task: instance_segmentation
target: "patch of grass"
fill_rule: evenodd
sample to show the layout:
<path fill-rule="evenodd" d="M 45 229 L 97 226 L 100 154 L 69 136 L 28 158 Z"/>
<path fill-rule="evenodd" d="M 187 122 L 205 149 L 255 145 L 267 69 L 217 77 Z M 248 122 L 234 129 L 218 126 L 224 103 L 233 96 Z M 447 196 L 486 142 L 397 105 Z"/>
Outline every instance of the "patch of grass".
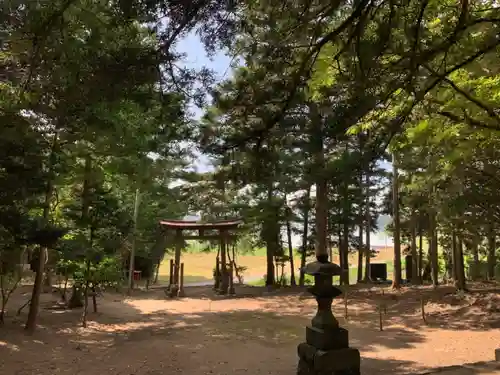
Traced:
<path fill-rule="evenodd" d="M 255 286 L 265 286 L 265 279 L 263 276 L 262 278 L 258 280 L 254 280 L 248 283 L 248 285 Z M 309 275 L 305 275 L 305 285 L 313 285 L 314 283 L 314 279 L 313 277 Z M 297 276 L 296 278 L 296 282 L 298 285 L 299 281 L 299 276 Z M 287 280 L 289 280 L 289 277 L 287 277 Z M 289 284 L 289 282 L 286 283 Z"/>
<path fill-rule="evenodd" d="M 181 262 L 183 262 L 185 275 L 189 275 L 189 278 L 195 282 L 204 281 L 213 279 L 213 270 L 215 266 L 216 257 L 216 253 L 200 253 L 184 252 L 181 257 Z M 247 271 L 243 274 L 249 276 L 264 275 L 266 271 L 266 262 L 265 257 L 250 255 L 241 255 L 237 256 L 237 265 L 247 267 Z M 166 257 L 160 266 L 159 275 L 159 279 L 168 282 L 169 276 L 169 262 L 172 257 L 171 255 Z M 186 276 L 185 282 L 188 283 Z"/>
<path fill-rule="evenodd" d="M 208 252 L 200 252 L 203 247 L 202 244 L 193 241 L 190 244 L 190 248 L 182 253 L 181 260 L 184 264 L 185 276 L 185 283 L 192 283 L 212 280 L 217 251 L 215 250 Z M 237 255 L 237 264 L 247 268 L 243 276 L 250 279 L 248 284 L 255 285 L 263 285 L 266 272 L 266 248 L 258 248 L 253 251 Z M 391 278 L 393 270 L 393 263 L 390 259 L 392 252 L 391 248 L 380 252 L 378 256 L 371 260 L 375 263 L 387 263 L 388 277 Z M 169 254 L 164 260 L 160 266 L 159 275 L 159 280 L 163 283 L 168 283 L 169 277 L 169 261 L 173 256 Z M 357 267 L 352 265 L 357 264 L 357 253 L 352 253 L 349 258 L 351 266 L 349 270 L 350 284 L 355 283 L 357 279 Z M 296 254 L 294 258 L 294 265 L 297 281 L 298 277 L 300 264 L 300 255 Z M 285 273 L 289 276 L 290 272 L 288 265 L 285 269 Z M 334 254 L 334 262 L 338 263 L 338 257 Z M 307 261 L 312 261 L 315 257 L 310 257 Z M 403 263 L 403 276 L 404 274 L 404 261 Z M 254 280 L 257 276 L 259 280 Z"/>
<path fill-rule="evenodd" d="M 350 284 L 355 284 L 357 281 L 357 268 L 349 268 L 349 280 Z M 248 283 L 249 285 L 256 286 L 264 286 L 265 284 L 265 280 L 264 275 L 262 278 L 258 280 L 254 280 Z M 308 285 L 313 285 L 314 283 L 314 277 L 310 275 L 305 275 L 305 284 Z M 340 277 L 337 276 L 333 277 L 333 282 L 338 284 L 339 282 L 339 278 Z M 298 285 L 299 280 L 299 276 L 297 273 L 296 278 L 296 282 Z M 289 276 L 287 274 L 285 279 L 289 280 Z"/>
<path fill-rule="evenodd" d="M 205 282 L 212 281 L 212 279 L 207 278 L 203 276 L 189 275 L 184 275 L 184 283 L 189 284 L 187 283 L 192 283 Z M 159 275 L 158 280 L 159 283 L 164 284 L 168 284 L 169 282 L 169 276 L 168 274 L 166 275 Z"/>

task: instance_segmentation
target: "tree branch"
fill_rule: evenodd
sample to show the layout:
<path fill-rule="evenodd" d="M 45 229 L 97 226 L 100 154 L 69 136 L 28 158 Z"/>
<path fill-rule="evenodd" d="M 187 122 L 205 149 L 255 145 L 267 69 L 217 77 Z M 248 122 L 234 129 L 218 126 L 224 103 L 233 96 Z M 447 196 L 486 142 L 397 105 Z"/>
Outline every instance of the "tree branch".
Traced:
<path fill-rule="evenodd" d="M 478 128 L 491 130 L 500 131 L 500 125 L 498 128 L 494 125 L 490 125 L 486 123 L 479 120 L 474 119 L 465 113 L 463 118 L 449 111 L 440 111 L 436 113 L 451 120 L 455 123 L 460 124 L 466 124 L 470 126 Z"/>
<path fill-rule="evenodd" d="M 27 76 L 23 85 L 23 92 L 28 90 L 34 71 L 37 59 L 38 60 L 42 44 L 42 39 L 47 37 L 51 30 L 54 25 L 53 25 L 57 19 L 62 18 L 67 9 L 77 0 L 65 0 L 61 8 L 53 12 L 42 24 L 39 29 L 34 32 L 31 41 L 32 41 L 31 50 L 29 61 L 29 65 L 28 69 Z"/>
<path fill-rule="evenodd" d="M 500 123 L 500 117 L 495 113 L 494 109 L 490 107 L 471 94 L 465 91 L 456 85 L 453 81 L 446 77 L 436 72 L 427 65 L 422 66 L 427 70 L 433 75 L 440 78 L 454 89 L 458 93 L 473 103 L 480 108 L 487 112 L 490 117 Z"/>
<path fill-rule="evenodd" d="M 223 152 L 236 148 L 254 139 L 257 139 L 256 149 L 260 148 L 263 139 L 263 135 L 279 122 L 289 108 L 293 99 L 301 86 L 301 83 L 308 80 L 311 74 L 312 65 L 325 45 L 334 40 L 344 31 L 356 21 L 363 13 L 364 8 L 369 4 L 370 0 L 362 0 L 347 19 L 336 28 L 327 34 L 318 42 L 313 45 L 311 50 L 306 55 L 293 75 L 290 90 L 287 95 L 280 110 L 274 115 L 266 121 L 262 129 L 258 129 L 243 138 L 223 147 Z"/>

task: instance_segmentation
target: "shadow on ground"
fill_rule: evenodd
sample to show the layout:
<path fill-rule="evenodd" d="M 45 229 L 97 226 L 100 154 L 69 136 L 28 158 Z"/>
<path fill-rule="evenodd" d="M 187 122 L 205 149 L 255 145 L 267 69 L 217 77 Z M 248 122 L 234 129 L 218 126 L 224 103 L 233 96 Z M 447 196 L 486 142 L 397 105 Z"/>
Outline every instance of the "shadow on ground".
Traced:
<path fill-rule="evenodd" d="M 374 287 L 368 288 L 364 285 L 350 286 L 347 294 L 348 304 L 348 315 L 353 317 L 365 327 L 379 329 L 379 309 L 384 304 L 383 325 L 392 324 L 399 324 L 414 330 L 424 327 L 462 331 L 467 330 L 486 331 L 500 328 L 500 289 L 494 288 L 487 290 L 474 290 L 464 295 L 457 295 L 452 287 L 444 286 L 434 290 L 430 288 L 406 288 L 399 291 L 392 291 L 388 288 Z M 187 298 L 205 300 L 214 302 L 228 300 L 252 298 L 262 303 L 266 311 L 280 311 L 280 314 L 290 316 L 294 315 L 309 316 L 314 313 L 316 304 L 314 300 L 305 287 L 272 288 L 242 285 L 237 285 L 235 296 L 222 296 L 215 294 L 210 287 L 202 286 L 185 287 Z M 345 312 L 343 296 L 334 301 L 334 309 L 337 316 L 343 316 Z M 148 298 L 162 300 L 166 297 L 161 293 L 151 293 L 143 291 L 139 292 Z M 425 322 L 422 317 L 422 299 L 424 300 Z"/>
<path fill-rule="evenodd" d="M 84 330 L 78 327 L 79 311 L 70 311 L 62 313 L 45 312 L 40 319 L 41 329 L 31 338 L 20 333 L 21 327 L 11 320 L 7 326 L 0 330 L 0 353 L 9 372 L 16 373 L 23 368 L 43 374 L 39 368 L 49 363 L 52 370 L 67 366 L 67 362 L 77 361 L 82 367 L 94 366 L 93 361 L 99 361 L 100 356 L 105 354 L 107 365 L 118 368 L 114 361 L 131 361 L 131 367 L 135 363 L 132 355 L 127 355 L 132 349 L 137 356 L 146 351 L 148 356 L 157 357 L 161 354 L 165 359 L 189 357 L 177 371 L 182 374 L 199 375 L 206 373 L 203 366 L 207 367 L 215 374 L 236 374 L 246 372 L 261 374 L 289 374 L 294 372 L 297 361 L 296 346 L 304 338 L 304 318 L 286 319 L 276 313 L 244 310 L 228 312 L 215 312 L 211 311 L 183 314 L 160 312 L 144 314 L 122 302 L 121 313 L 130 314 L 131 319 L 126 321 L 113 315 L 114 309 L 107 309 L 102 313 L 89 313 L 89 327 Z M 412 361 L 385 360 L 363 357 L 363 373 L 375 375 L 391 372 L 401 373 L 416 366 Z M 396 347 L 398 338 L 405 340 L 407 345 L 420 339 L 417 335 L 407 332 L 392 330 L 379 339 L 377 345 Z M 157 361 L 148 365 L 147 375 L 159 370 Z M 31 357 L 30 363 L 26 365 L 21 359 L 27 354 Z M 363 343 L 363 349 L 375 343 Z M 129 372 L 139 375 L 141 372 Z"/>
<path fill-rule="evenodd" d="M 26 315 L 16 318 L 9 315 L 6 326 L 0 329 L 0 355 L 7 373 L 51 375 L 55 373 L 92 375 L 106 371 L 109 375 L 122 374 L 151 375 L 173 372 L 187 375 L 218 374 L 293 374 L 297 362 L 296 345 L 305 338 L 305 328 L 315 310 L 315 301 L 302 289 L 273 290 L 251 287 L 241 287 L 237 290 L 240 298 L 214 296 L 208 288 L 191 288 L 185 292 L 191 297 L 181 300 L 167 300 L 162 291 L 137 291 L 131 298 L 110 294 L 99 299 L 98 313 L 89 312 L 87 329 L 80 328 L 81 310 L 48 310 L 51 301 L 44 301 L 39 319 L 40 328 L 32 338 L 24 335 L 22 328 Z M 363 374 L 370 375 L 417 373 L 427 370 L 409 354 L 404 361 L 393 358 L 375 358 L 377 352 L 410 350 L 427 339 L 421 332 L 422 322 L 418 320 L 420 302 L 410 295 L 382 296 L 353 290 L 347 297 L 356 308 L 348 308 L 350 317 L 347 321 L 341 317 L 343 313 L 343 301 L 336 302 L 334 309 L 342 325 L 349 328 L 351 346 L 361 349 Z M 378 331 L 377 299 L 388 298 L 388 315 L 383 318 L 388 327 L 382 332 Z M 474 322 L 472 314 L 462 326 L 449 323 L 447 329 L 487 329 Z M 432 303 L 432 298 L 442 302 L 446 296 L 430 296 L 428 300 Z M 466 307 L 461 299 L 453 306 L 458 309 Z M 242 295 L 254 297 L 240 299 Z M 31 360 L 26 364 L 27 354 Z"/>

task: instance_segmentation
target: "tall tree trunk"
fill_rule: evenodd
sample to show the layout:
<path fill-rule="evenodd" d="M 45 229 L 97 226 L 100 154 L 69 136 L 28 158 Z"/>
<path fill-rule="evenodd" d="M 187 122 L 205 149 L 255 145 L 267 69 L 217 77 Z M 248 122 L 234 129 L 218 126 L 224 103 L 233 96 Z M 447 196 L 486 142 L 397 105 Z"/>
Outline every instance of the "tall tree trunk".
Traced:
<path fill-rule="evenodd" d="M 360 218 L 359 229 L 359 240 L 358 261 L 358 266 L 357 281 L 358 283 L 362 282 L 363 278 L 363 256 L 364 252 L 363 239 L 363 220 L 362 214 Z"/>
<path fill-rule="evenodd" d="M 275 246 L 274 242 L 275 232 L 274 228 L 276 219 L 276 217 L 268 212 L 266 219 L 266 228 L 263 229 L 265 234 L 264 236 L 266 243 L 266 261 L 267 265 L 266 270 L 266 277 L 265 286 L 271 286 L 275 284 L 275 269 L 274 264 Z M 273 196 L 274 190 L 272 180 L 268 187 L 268 197 L 267 195 L 268 208 L 266 208 L 274 213 L 274 207 Z"/>
<path fill-rule="evenodd" d="M 399 204 L 399 193 L 398 174 L 398 170 L 396 160 L 394 152 L 392 157 L 393 169 L 393 180 L 392 187 L 393 213 L 394 235 L 394 270 L 392 288 L 400 288 L 401 286 L 402 273 L 401 266 L 401 254 L 400 231 Z"/>
<path fill-rule="evenodd" d="M 42 293 L 52 293 L 53 280 L 52 276 L 52 272 L 48 266 L 47 265 L 49 256 L 49 252 L 47 248 L 47 255 L 46 259 L 47 261 L 45 267 L 45 272 L 42 289 Z"/>
<path fill-rule="evenodd" d="M 436 288 L 439 284 L 438 275 L 439 277 L 439 266 L 437 250 L 437 238 L 436 219 L 436 215 L 434 212 L 430 212 L 430 237 L 429 256 L 431 271 L 432 284 Z"/>
<path fill-rule="evenodd" d="M 456 275 L 456 282 L 455 284 L 457 289 L 465 291 L 467 290 L 466 284 L 465 271 L 465 267 L 463 249 L 463 243 L 462 238 L 458 236 L 458 243 L 456 247 L 457 252 L 456 257 L 455 271 Z M 457 238 L 456 232 L 454 234 L 454 238 Z"/>
<path fill-rule="evenodd" d="M 31 300 L 30 300 L 28 316 L 25 327 L 25 329 L 30 335 L 34 332 L 36 328 L 36 321 L 38 314 L 40 300 L 40 296 L 42 291 L 43 283 L 43 272 L 46 260 L 47 252 L 47 248 L 39 248 L 38 268 L 36 273 L 33 287 Z"/>
<path fill-rule="evenodd" d="M 159 273 L 159 269 L 161 264 L 161 260 L 158 260 L 157 264 L 156 265 L 155 271 L 153 284 L 155 284 L 155 286 L 158 282 Z"/>
<path fill-rule="evenodd" d="M 327 207 L 328 203 L 327 188 L 327 184 L 326 179 L 319 177 L 320 181 L 316 182 L 316 205 L 315 209 L 316 215 L 316 244 L 315 248 L 316 256 L 319 260 L 324 261 L 328 261 L 327 238 L 327 228 L 328 214 Z"/>
<path fill-rule="evenodd" d="M 473 240 L 472 246 L 471 248 L 473 256 L 473 272 L 471 273 L 472 279 L 474 281 L 479 279 L 480 277 L 480 270 L 479 249 L 479 240 L 476 236 Z"/>
<path fill-rule="evenodd" d="M 365 221 L 366 225 L 365 232 L 365 265 L 364 282 L 371 282 L 371 271 L 370 267 L 371 261 L 371 237 L 370 239 L 371 231 L 371 208 L 370 185 L 371 181 L 370 178 L 369 167 L 368 165 L 365 175 Z"/>
<path fill-rule="evenodd" d="M 228 292 L 229 284 L 229 274 L 227 266 L 228 245 L 227 234 L 227 230 L 221 230 L 220 235 L 221 233 L 220 240 L 220 257 L 221 261 L 220 268 L 220 285 L 219 294 L 225 294 Z M 271 262 L 273 265 L 272 261 Z M 179 283 L 180 285 L 180 280 Z"/>
<path fill-rule="evenodd" d="M 457 260 L 458 248 L 457 250 L 458 245 L 457 241 L 457 237 L 454 229 L 453 228 L 451 235 L 452 240 L 451 249 L 451 260 L 452 272 L 451 276 L 454 283 L 457 284 Z"/>
<path fill-rule="evenodd" d="M 348 186 L 344 185 L 342 215 L 342 224 L 339 230 L 342 231 L 338 234 L 342 236 L 342 241 L 340 241 L 339 246 L 339 260 L 341 270 L 340 281 L 340 285 L 349 285 L 349 224 L 348 220 L 349 206 L 349 199 L 347 187 Z"/>
<path fill-rule="evenodd" d="M 491 224 L 489 228 L 488 242 L 488 246 L 487 267 L 488 273 L 487 275 L 489 280 L 495 280 L 496 257 L 496 237 L 495 233 L 494 226 Z"/>
<path fill-rule="evenodd" d="M 39 248 L 38 268 L 35 277 L 27 320 L 25 325 L 25 329 L 30 335 L 36 330 L 36 322 L 39 309 L 40 297 L 43 286 L 44 270 L 48 255 L 48 248 Z M 50 206 L 54 188 L 53 184 L 54 182 L 54 170 L 57 154 L 59 147 L 57 136 L 54 137 L 48 162 L 48 172 L 47 183 L 45 191 L 43 214 L 44 222 L 49 222 Z"/>
<path fill-rule="evenodd" d="M 316 257 L 319 262 L 328 262 L 328 251 L 327 247 L 328 237 L 328 208 L 329 204 L 328 195 L 328 184 L 325 172 L 326 172 L 325 163 L 323 137 L 323 126 L 322 119 L 315 104 L 310 104 L 311 114 L 311 121 L 314 128 L 312 140 L 314 151 L 313 155 L 316 174 L 316 203 L 315 207 L 316 229 L 316 240 L 315 253 Z"/>
<path fill-rule="evenodd" d="M 301 261 L 299 283 L 300 286 L 304 286 L 304 281 L 305 275 L 303 270 L 306 264 L 307 249 L 308 241 L 308 229 L 309 225 L 310 205 L 310 200 L 311 188 L 310 184 L 307 188 L 305 198 L 303 215 L 304 219 L 302 237 L 302 242 Z"/>
<path fill-rule="evenodd" d="M 84 309 L 82 315 L 82 324 L 83 328 L 87 328 L 87 323 L 88 307 L 89 303 L 88 299 L 89 295 L 90 284 L 95 285 L 93 279 L 93 275 L 91 275 L 91 260 L 87 258 L 86 265 L 86 279 L 84 293 Z M 90 225 L 89 232 L 89 249 L 93 248 L 95 228 Z M 93 295 L 94 312 L 97 312 L 97 303 L 95 297 L 95 292 Z M 87 209 L 87 215 L 88 213 L 88 207 Z"/>
<path fill-rule="evenodd" d="M 340 285 L 349 285 L 349 226 L 347 222 L 348 221 L 344 221 L 342 228 L 342 241 L 339 250 L 340 265 L 342 272 L 340 279 Z"/>
<path fill-rule="evenodd" d="M 140 202 L 141 197 L 139 188 L 137 188 L 135 194 L 134 204 L 133 219 L 133 234 L 131 248 L 130 252 L 129 267 L 128 293 L 130 295 L 134 287 L 134 282 L 135 256 L 135 252 L 137 232 L 137 224 Z"/>
<path fill-rule="evenodd" d="M 418 259 L 416 239 L 417 233 L 417 216 L 415 211 L 413 208 L 411 216 L 411 254 L 412 262 L 411 266 L 412 272 L 411 283 L 415 285 L 419 284 L 420 279 L 418 272 Z"/>
<path fill-rule="evenodd" d="M 343 239 L 341 243 L 343 246 L 339 246 L 340 268 L 341 266 L 340 285 L 349 285 L 349 217 L 352 210 L 352 206 L 350 201 L 349 188 L 349 182 L 347 177 L 345 177 L 342 186 L 342 222 L 342 233 Z M 349 146 L 348 142 L 345 142 L 345 153 L 347 154 L 349 151 Z"/>
<path fill-rule="evenodd" d="M 445 276 L 446 280 L 452 279 L 453 281 L 453 272 L 454 274 L 453 267 L 454 269 L 453 263 L 452 250 L 448 248 L 447 249 L 443 249 L 443 256 L 445 264 Z"/>
<path fill-rule="evenodd" d="M 290 208 L 287 206 L 286 208 L 288 213 L 286 221 L 287 238 L 288 244 L 289 255 L 290 269 L 290 285 L 292 286 L 296 286 L 295 272 L 294 265 L 294 256 L 292 240 L 292 231 L 290 219 L 292 213 Z M 286 196 L 285 198 L 285 203 L 286 201 Z"/>
<path fill-rule="evenodd" d="M 276 283 L 278 283 L 279 285 L 280 281 L 279 266 L 278 261 L 276 257 L 274 257 L 275 264 L 274 265 L 275 273 L 275 277 Z"/>
<path fill-rule="evenodd" d="M 364 220 L 362 204 L 360 204 L 359 211 L 359 238 L 358 243 L 359 241 L 358 258 L 358 262 L 357 283 L 361 283 L 363 280 L 363 257 L 364 253 L 363 240 Z M 364 150 L 365 136 L 362 131 L 358 135 L 359 149 L 361 152 Z M 359 183 L 361 195 L 363 196 L 364 192 L 363 168 L 362 167 L 359 177 Z"/>
<path fill-rule="evenodd" d="M 332 241 L 329 241 L 328 244 L 328 252 L 330 261 L 333 262 L 333 250 Z"/>
<path fill-rule="evenodd" d="M 87 155 L 85 162 L 85 172 L 82 196 L 82 212 L 81 214 L 82 222 L 87 223 L 89 231 L 88 249 L 92 251 L 93 243 L 93 238 L 94 230 L 91 224 L 89 222 L 88 224 L 89 218 L 91 199 L 91 193 L 92 175 L 91 177 L 92 169 L 92 160 L 90 155 Z M 82 325 L 85 329 L 87 322 L 86 324 L 86 320 L 88 309 L 88 294 L 90 279 L 90 272 L 91 262 L 88 258 L 86 261 L 85 281 L 84 292 L 84 308 L 82 316 Z"/>
<path fill-rule="evenodd" d="M 424 270 L 423 263 L 423 232 L 422 225 L 419 225 L 419 240 L 418 259 L 418 275 L 421 285 L 423 282 L 423 268 Z"/>
<path fill-rule="evenodd" d="M 97 304 L 97 290 L 94 284 L 91 289 L 92 293 L 93 311 L 95 313 L 99 312 L 98 311 Z"/>
<path fill-rule="evenodd" d="M 265 285 L 270 286 L 275 285 L 276 281 L 275 273 L 276 269 L 274 262 L 274 257 L 276 249 L 272 233 L 268 234 L 270 236 L 266 246 L 266 260 L 267 264 L 266 271 L 266 278 Z"/>
<path fill-rule="evenodd" d="M 90 278 L 90 268 L 91 264 L 90 260 L 87 260 L 86 263 L 86 272 L 85 270 L 86 275 L 86 279 L 84 289 L 84 307 L 81 319 L 83 329 L 87 327 L 87 323 L 88 303 L 88 297 Z"/>
<path fill-rule="evenodd" d="M 342 250 L 344 245 L 343 244 L 344 239 L 343 238 L 343 233 L 342 229 L 343 227 L 341 223 L 339 223 L 339 224 L 335 226 L 336 233 L 338 240 L 338 252 L 337 250 L 338 256 L 338 263 L 341 268 L 342 268 L 341 264 L 342 258 L 341 254 L 343 250 Z M 333 254 L 331 257 L 331 258 L 333 262 Z"/>

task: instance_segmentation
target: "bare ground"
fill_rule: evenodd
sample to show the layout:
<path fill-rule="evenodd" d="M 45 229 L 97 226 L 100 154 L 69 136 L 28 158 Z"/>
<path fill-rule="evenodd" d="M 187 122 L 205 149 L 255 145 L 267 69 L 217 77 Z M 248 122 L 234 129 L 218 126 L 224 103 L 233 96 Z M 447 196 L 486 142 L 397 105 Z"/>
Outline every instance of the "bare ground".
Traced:
<path fill-rule="evenodd" d="M 231 299 L 214 297 L 208 288 L 188 288 L 185 293 L 190 297 L 180 300 L 166 300 L 162 291 L 138 292 L 132 297 L 108 294 L 98 300 L 99 313 L 89 313 L 89 326 L 85 329 L 79 327 L 80 311 L 48 309 L 57 299 L 57 295 L 44 295 L 39 321 L 40 329 L 32 336 L 25 336 L 22 327 L 26 316 L 14 317 L 15 311 L 27 298 L 25 289 L 14 296 L 5 326 L 0 329 L 0 374 L 45 375 L 66 374 L 149 375 L 180 374 L 193 375 L 212 374 L 216 375 L 261 374 L 294 375 L 297 361 L 296 347 L 305 337 L 304 327 L 314 313 L 315 303 L 304 290 L 267 291 L 262 288 L 241 287 L 237 291 L 240 297 Z M 480 290 L 463 297 L 452 294 L 449 288 L 443 287 L 435 291 L 423 289 L 381 294 L 381 289 L 351 290 L 348 294 L 348 320 L 343 319 L 345 302 L 341 299 L 334 304 L 334 311 L 342 326 L 349 329 L 351 346 L 359 348 L 362 356 L 362 375 L 398 374 L 424 372 L 436 367 L 494 360 L 494 349 L 500 347 L 500 294 L 495 291 Z M 500 367 L 490 364 L 484 373 L 479 367 L 452 369 L 449 374 L 500 374 Z M 379 331 L 379 315 L 375 308 L 382 300 L 387 302 L 387 314 L 383 316 L 383 331 Z M 420 296 L 424 297 L 427 324 L 422 321 Z"/>

